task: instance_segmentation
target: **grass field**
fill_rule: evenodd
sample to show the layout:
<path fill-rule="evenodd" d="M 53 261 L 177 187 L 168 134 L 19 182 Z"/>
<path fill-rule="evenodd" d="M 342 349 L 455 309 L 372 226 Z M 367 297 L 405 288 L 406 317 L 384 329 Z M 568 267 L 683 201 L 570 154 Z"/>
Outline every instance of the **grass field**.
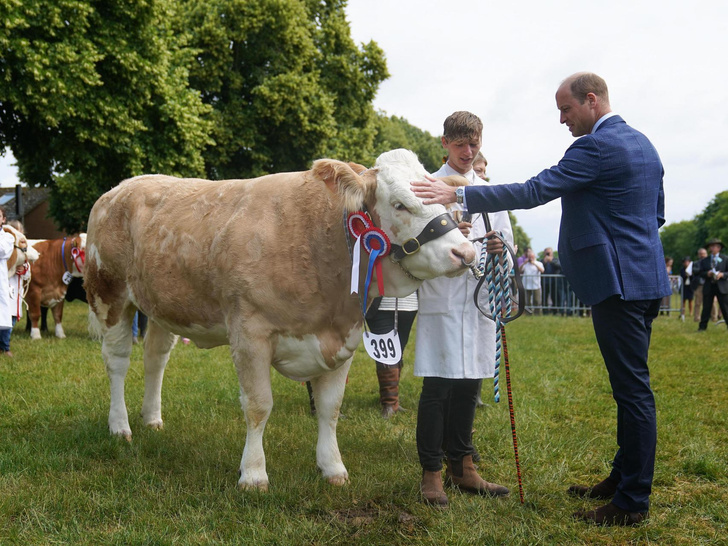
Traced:
<path fill-rule="evenodd" d="M 658 452 L 650 521 L 637 529 L 591 527 L 569 518 L 572 511 L 599 504 L 570 498 L 565 491 L 571 483 L 594 483 L 607 474 L 615 446 L 616 411 L 589 318 L 523 317 L 508 326 L 509 350 L 526 503 L 519 504 L 506 397 L 496 406 L 487 392 L 487 405 L 477 411 L 475 441 L 483 457 L 480 470 L 486 479 L 507 485 L 513 492 L 508 499 L 488 499 L 450 492 L 451 508 L 441 513 L 419 503 L 419 469 L 415 444 L 416 408 L 421 380 L 412 376 L 413 352 L 408 348 L 402 386 L 402 405 L 410 410 L 384 422 L 379 416 L 374 365 L 362 351 L 357 355 L 350 376 L 337 438 L 352 481 L 344 488 L 331 487 L 320 477 L 315 464 L 316 422 L 310 417 L 305 386 L 272 373 L 275 405 L 264 440 L 271 491 L 264 493 L 238 491 L 235 484 L 246 431 L 228 348 L 204 350 L 178 344 L 167 369 L 163 394 L 164 431 L 145 430 L 139 417 L 143 388 L 142 347 L 136 345 L 127 382 L 127 401 L 134 438 L 131 444 L 110 436 L 107 429 L 109 391 L 99 345 L 86 336 L 86 306 L 76 302 L 67 306 L 64 326 L 69 338 L 31 341 L 19 325 L 11 341 L 15 358 L 0 358 L 0 544 L 682 544 L 728 544 L 728 335 L 725 326 L 711 325 L 707 333 L 697 335 L 695 323 L 663 316 L 655 322 L 651 355 L 652 380 L 658 407 Z"/>

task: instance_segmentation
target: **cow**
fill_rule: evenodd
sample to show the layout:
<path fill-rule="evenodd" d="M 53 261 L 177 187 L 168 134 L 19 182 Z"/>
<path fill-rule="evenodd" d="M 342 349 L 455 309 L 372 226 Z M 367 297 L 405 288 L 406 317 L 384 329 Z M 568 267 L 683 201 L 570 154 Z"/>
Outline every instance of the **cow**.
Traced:
<path fill-rule="evenodd" d="M 178 336 L 184 336 L 203 349 L 229 344 L 240 384 L 240 399 L 247 426 L 238 484 L 241 489 L 269 489 L 262 438 L 272 407 L 270 365 L 287 378 L 312 382 L 319 428 L 316 459 L 324 478 L 334 485 L 344 485 L 349 479 L 338 448 L 336 426 L 348 370 L 363 333 L 362 285 L 358 294 L 351 292 L 352 259 L 345 224 L 346 212 L 366 210 L 374 225 L 384 230 L 395 250 L 381 262 L 382 278 L 371 281 L 366 302 L 379 295 L 378 281 L 382 279 L 385 295 L 403 297 L 415 291 L 424 279 L 463 274 L 476 252 L 440 205 L 425 205 L 411 192 L 409 182 L 426 176 L 426 171 L 411 151 L 395 150 L 379 156 L 373 169 L 329 159 L 316 160 L 310 171 L 267 175 L 256 179 L 212 181 L 146 174 L 125 181 L 99 198 L 90 212 L 85 283 L 89 305 L 89 324 L 103 335 L 102 352 L 110 382 L 111 399 L 108 424 L 111 433 L 132 440 L 123 387 L 132 349 L 131 322 L 138 309 L 150 318 L 144 345 L 145 392 L 142 405 L 142 421 L 151 428 L 162 428 L 161 391 L 164 369 Z M 362 254 L 360 285 L 365 277 L 369 258 Z"/>
<path fill-rule="evenodd" d="M 2 230 L 12 235 L 15 239 L 13 252 L 7 260 L 8 275 L 12 275 L 18 267 L 35 262 L 39 257 L 37 250 L 30 246 L 24 234 L 9 225 L 3 225 Z"/>
<path fill-rule="evenodd" d="M 85 258 L 86 238 L 86 233 L 81 233 L 62 238 L 35 242 L 32 246 L 39 252 L 40 257 L 33 265 L 30 285 L 26 297 L 29 318 L 31 323 L 31 339 L 36 340 L 41 338 L 39 323 L 41 315 L 41 306 L 50 307 L 52 311 L 55 324 L 55 336 L 59 338 L 65 338 L 62 322 L 64 299 L 68 290 L 68 286 L 74 278 L 82 278 Z"/>

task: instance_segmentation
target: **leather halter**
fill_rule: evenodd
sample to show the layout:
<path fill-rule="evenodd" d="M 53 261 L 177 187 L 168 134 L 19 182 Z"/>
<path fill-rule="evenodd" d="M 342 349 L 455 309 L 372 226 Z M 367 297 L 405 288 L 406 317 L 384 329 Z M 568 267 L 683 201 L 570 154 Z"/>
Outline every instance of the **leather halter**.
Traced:
<path fill-rule="evenodd" d="M 395 262 L 399 262 L 407 256 L 417 253 L 420 249 L 422 245 L 435 239 L 458 227 L 456 223 L 449 213 L 446 212 L 435 218 L 429 222 L 418 236 L 408 239 L 402 246 L 392 244 L 391 259 Z"/>

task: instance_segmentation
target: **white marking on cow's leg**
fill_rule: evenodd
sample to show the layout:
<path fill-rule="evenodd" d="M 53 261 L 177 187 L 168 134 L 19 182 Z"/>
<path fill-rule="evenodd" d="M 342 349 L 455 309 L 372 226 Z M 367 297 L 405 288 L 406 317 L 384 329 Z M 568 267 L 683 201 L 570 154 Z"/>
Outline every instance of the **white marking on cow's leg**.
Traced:
<path fill-rule="evenodd" d="M 32 327 L 31 330 L 30 338 L 33 340 L 37 340 L 41 339 L 41 335 L 40 330 L 38 327 Z"/>
<path fill-rule="evenodd" d="M 57 323 L 56 325 L 55 323 L 55 336 L 62 339 L 66 338 L 66 336 L 63 328 L 61 323 Z"/>
<path fill-rule="evenodd" d="M 333 485 L 345 485 L 348 481 L 348 473 L 342 461 L 337 441 L 336 430 L 340 409 L 344 394 L 346 379 L 352 360 L 350 358 L 345 364 L 333 371 L 311 379 L 319 426 L 317 448 L 317 464 L 326 479 Z"/>
<path fill-rule="evenodd" d="M 266 424 L 272 410 L 273 404 L 270 373 L 271 349 L 267 340 L 256 343 L 249 340 L 240 340 L 245 345 L 231 348 L 240 384 L 240 399 L 247 426 L 246 440 L 240 466 L 240 478 L 237 486 L 243 489 L 255 489 L 267 491 L 269 483 L 262 440 Z"/>
<path fill-rule="evenodd" d="M 163 423 L 161 409 L 161 394 L 164 371 L 172 349 L 179 337 L 158 326 L 154 321 L 149 321 L 149 327 L 144 342 L 145 389 L 142 410 L 144 424 L 154 429 L 163 429 Z"/>
<path fill-rule="evenodd" d="M 132 343 L 131 320 L 127 321 L 124 317 L 121 322 L 117 323 L 105 333 L 102 345 L 102 353 L 110 383 L 110 392 L 109 429 L 112 434 L 121 436 L 130 441 L 132 436 L 124 397 L 124 388 L 125 378 L 130 365 L 130 356 L 132 349 Z"/>

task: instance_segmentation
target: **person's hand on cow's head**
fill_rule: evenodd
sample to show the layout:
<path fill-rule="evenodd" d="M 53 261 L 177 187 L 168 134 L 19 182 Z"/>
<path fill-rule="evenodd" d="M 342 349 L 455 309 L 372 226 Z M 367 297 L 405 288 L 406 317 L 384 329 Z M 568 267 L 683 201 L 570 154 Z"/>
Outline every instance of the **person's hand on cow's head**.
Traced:
<path fill-rule="evenodd" d="M 426 175 L 424 180 L 416 181 L 411 181 L 411 187 L 416 196 L 423 199 L 424 204 L 441 204 L 445 205 L 451 203 L 456 203 L 456 198 L 455 187 L 447 184 L 436 178 Z"/>

